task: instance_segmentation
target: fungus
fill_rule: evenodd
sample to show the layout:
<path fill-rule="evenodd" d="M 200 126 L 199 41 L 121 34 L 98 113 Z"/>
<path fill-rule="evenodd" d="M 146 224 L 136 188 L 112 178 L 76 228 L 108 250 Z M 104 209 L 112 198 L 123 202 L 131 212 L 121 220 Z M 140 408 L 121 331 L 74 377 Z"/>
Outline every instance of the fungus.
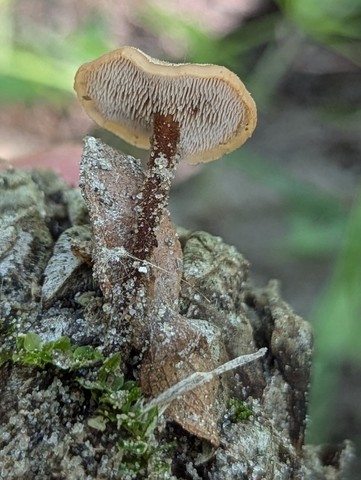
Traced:
<path fill-rule="evenodd" d="M 154 59 L 132 47 L 123 47 L 81 66 L 76 74 L 74 87 L 80 102 L 89 116 L 102 127 L 109 130 L 130 143 L 141 148 L 151 148 L 147 170 L 142 190 L 139 195 L 137 236 L 133 253 L 143 260 L 148 258 L 157 243 L 155 234 L 168 201 L 170 185 L 179 159 L 184 159 L 192 164 L 214 160 L 242 145 L 252 134 L 256 124 L 256 109 L 254 101 L 239 78 L 225 67 L 203 64 L 171 64 Z"/>

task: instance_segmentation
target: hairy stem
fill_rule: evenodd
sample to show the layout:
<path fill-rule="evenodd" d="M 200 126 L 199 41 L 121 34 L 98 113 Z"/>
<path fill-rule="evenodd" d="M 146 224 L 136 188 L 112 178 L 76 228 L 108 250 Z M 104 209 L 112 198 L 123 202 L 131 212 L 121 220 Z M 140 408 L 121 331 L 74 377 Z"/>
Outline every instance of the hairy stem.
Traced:
<path fill-rule="evenodd" d="M 156 234 L 164 209 L 168 204 L 170 186 L 175 173 L 176 166 L 178 162 L 179 124 L 173 120 L 173 115 L 164 115 L 157 112 L 154 119 L 154 126 L 150 156 L 148 162 L 148 167 L 142 189 L 139 195 L 139 202 L 137 207 L 138 213 L 138 222 L 136 240 L 133 251 L 134 256 L 142 260 L 148 260 L 153 250 L 157 245 Z"/>

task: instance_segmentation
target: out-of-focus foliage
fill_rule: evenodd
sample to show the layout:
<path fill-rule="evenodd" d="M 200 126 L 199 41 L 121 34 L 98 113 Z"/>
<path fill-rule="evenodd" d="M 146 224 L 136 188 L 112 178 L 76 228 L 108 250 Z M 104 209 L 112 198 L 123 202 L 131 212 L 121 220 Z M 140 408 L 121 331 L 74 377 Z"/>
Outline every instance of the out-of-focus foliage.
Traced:
<path fill-rule="evenodd" d="M 242 75 L 247 73 L 248 68 L 240 71 L 241 66 L 238 58 L 251 50 L 267 43 L 274 35 L 274 29 L 280 17 L 278 13 L 265 16 L 259 18 L 250 24 L 246 24 L 233 35 L 224 38 L 212 35 L 194 22 L 177 17 L 157 7 L 148 5 L 140 14 L 140 18 L 144 26 L 155 32 L 160 31 L 174 41 L 186 46 L 187 54 L 187 61 L 201 63 L 211 63 L 223 65 L 236 71 Z"/>
<path fill-rule="evenodd" d="M 266 162 L 263 158 L 258 157 L 246 146 L 241 150 L 231 154 L 228 163 L 228 167 L 254 180 L 279 193 L 283 199 L 282 203 L 287 207 L 288 235 L 279 241 L 277 249 L 280 255 L 312 259 L 328 258 L 338 250 L 344 234 L 347 218 L 347 208 L 341 204 L 335 195 L 317 190 L 307 183 L 291 175 L 286 171 Z"/>
<path fill-rule="evenodd" d="M 214 36 L 202 29 L 196 22 L 175 16 L 147 1 L 139 9 L 139 22 L 155 36 L 159 33 L 186 47 L 188 61 L 219 63 L 233 69 L 243 77 L 251 74 L 255 97 L 259 93 L 260 101 L 268 96 L 264 93 L 273 89 L 287 69 L 299 45 L 301 32 L 323 42 L 331 48 L 335 48 L 344 55 L 361 65 L 361 0 L 321 0 L 317 2 L 310 0 L 278 0 L 280 11 L 258 17 L 246 23 L 234 33 L 223 38 Z M 117 46 L 102 15 L 101 9 L 87 12 L 79 30 L 65 37 L 59 34 L 46 25 L 32 24 L 18 28 L 15 21 L 15 0 L 0 0 L 0 102 L 37 98 L 61 101 L 71 92 L 74 73 L 78 66 L 89 58 L 93 58 Z M 257 49 L 263 49 L 263 53 L 256 58 L 252 53 Z M 266 84 L 262 79 L 267 74 Z M 298 33 L 294 25 L 298 26 Z"/>
<path fill-rule="evenodd" d="M 330 283 L 315 308 L 312 317 L 317 342 L 315 348 L 313 381 L 311 395 L 311 404 L 309 432 L 309 438 L 314 442 L 327 441 L 329 432 L 332 426 L 331 417 L 337 418 L 337 407 L 335 399 L 341 363 L 353 361 L 361 366 L 361 351 L 360 347 L 361 329 L 361 296 L 360 291 L 361 287 L 361 194 L 355 203 L 349 219 L 343 246 L 339 255 L 334 273 Z M 331 412 L 336 412 L 333 416 Z"/>
<path fill-rule="evenodd" d="M 107 28 L 101 17 L 91 13 L 86 19 L 81 29 L 68 37 L 55 33 L 49 27 L 30 24 L 20 29 L 15 27 L 15 20 L 12 0 L 0 0 L 0 103 L 7 103 L 25 100 L 26 101 L 40 99 L 62 104 L 71 97 L 74 74 L 81 63 L 112 48 L 111 41 L 107 32 Z"/>
<path fill-rule="evenodd" d="M 361 0 L 353 0 L 278 0 L 278 3 L 288 17 L 303 31 L 307 34 L 335 49 L 357 64 L 361 66 Z"/>

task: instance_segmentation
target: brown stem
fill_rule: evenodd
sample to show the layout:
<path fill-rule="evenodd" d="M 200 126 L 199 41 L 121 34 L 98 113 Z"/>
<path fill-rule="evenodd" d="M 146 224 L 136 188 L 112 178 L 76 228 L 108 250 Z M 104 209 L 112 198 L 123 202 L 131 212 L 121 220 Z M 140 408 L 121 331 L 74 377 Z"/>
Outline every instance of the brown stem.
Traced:
<path fill-rule="evenodd" d="M 148 259 L 157 245 L 156 234 L 164 209 L 168 204 L 170 186 L 175 173 L 176 166 L 178 161 L 178 145 L 180 136 L 179 131 L 179 123 L 174 120 L 172 115 L 164 115 L 156 112 L 154 119 L 154 125 L 151 150 L 148 162 L 148 167 L 142 189 L 139 196 L 137 236 L 133 251 L 134 256 L 142 260 Z"/>

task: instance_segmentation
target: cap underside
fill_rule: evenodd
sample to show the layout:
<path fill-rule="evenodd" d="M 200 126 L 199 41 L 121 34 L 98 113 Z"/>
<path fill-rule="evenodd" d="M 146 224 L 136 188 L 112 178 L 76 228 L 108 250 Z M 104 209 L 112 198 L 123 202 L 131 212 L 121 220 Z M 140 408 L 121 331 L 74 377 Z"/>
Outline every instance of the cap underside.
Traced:
<path fill-rule="evenodd" d="M 116 134 L 128 142 L 142 148 L 149 148 L 150 138 L 152 134 L 154 114 L 171 115 L 180 126 L 179 154 L 190 163 L 204 162 L 216 159 L 241 145 L 251 136 L 256 124 L 256 108 L 253 100 L 238 77 L 223 67 L 207 65 L 178 65 L 158 63 L 138 50 L 129 47 L 125 47 L 82 66 L 76 75 L 75 86 L 80 100 L 90 117 L 100 125 Z"/>

